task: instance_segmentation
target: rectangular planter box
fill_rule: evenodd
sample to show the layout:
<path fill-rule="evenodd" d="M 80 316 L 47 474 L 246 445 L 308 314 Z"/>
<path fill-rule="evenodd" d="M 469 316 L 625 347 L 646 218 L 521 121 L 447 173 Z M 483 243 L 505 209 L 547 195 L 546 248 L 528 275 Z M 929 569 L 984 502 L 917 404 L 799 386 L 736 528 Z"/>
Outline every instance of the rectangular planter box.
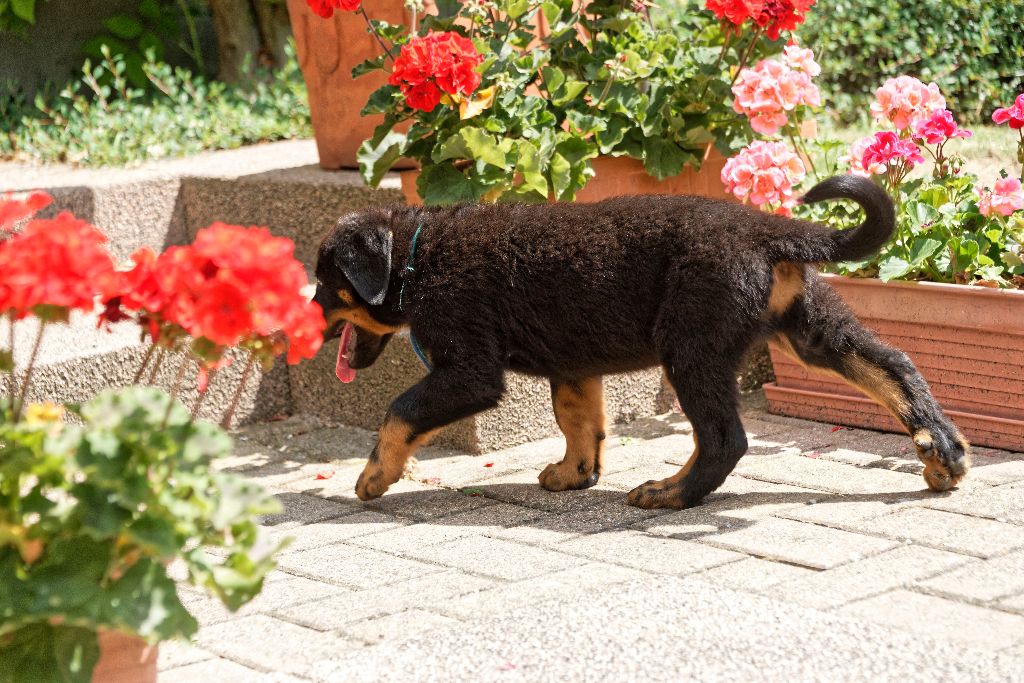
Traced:
<path fill-rule="evenodd" d="M 922 282 L 882 282 L 878 280 L 825 276 L 863 323 L 890 344 L 907 353 L 928 382 L 937 400 L 973 444 L 1024 452 L 1024 291 L 1006 290 Z M 832 376 L 805 369 L 773 345 L 769 345 L 777 382 L 764 386 L 771 413 L 894 432 L 905 431 L 888 411 L 849 385 Z"/>

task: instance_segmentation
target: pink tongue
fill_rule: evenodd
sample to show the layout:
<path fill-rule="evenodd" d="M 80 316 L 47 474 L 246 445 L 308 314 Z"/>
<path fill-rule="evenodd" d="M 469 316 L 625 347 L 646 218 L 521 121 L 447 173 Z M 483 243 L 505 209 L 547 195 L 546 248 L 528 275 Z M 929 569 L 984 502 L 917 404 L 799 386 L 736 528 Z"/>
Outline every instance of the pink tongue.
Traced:
<path fill-rule="evenodd" d="M 351 323 L 346 323 L 340 339 L 336 364 L 336 377 L 343 383 L 350 383 L 356 378 L 356 371 L 349 366 L 349 360 L 347 356 L 350 344 L 353 327 Z"/>

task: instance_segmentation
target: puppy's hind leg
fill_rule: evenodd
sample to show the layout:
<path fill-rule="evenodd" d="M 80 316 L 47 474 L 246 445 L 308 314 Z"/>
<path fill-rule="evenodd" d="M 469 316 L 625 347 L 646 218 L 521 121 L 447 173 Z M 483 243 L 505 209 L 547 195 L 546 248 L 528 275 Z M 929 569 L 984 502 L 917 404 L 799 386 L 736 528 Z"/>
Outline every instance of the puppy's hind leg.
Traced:
<path fill-rule="evenodd" d="M 558 491 L 587 488 L 597 483 L 601 472 L 605 431 L 605 420 L 602 381 L 600 376 L 577 381 L 551 381 L 552 399 L 556 421 L 566 440 L 566 452 L 561 462 L 549 464 L 539 475 L 540 486 L 551 491 Z"/>
<path fill-rule="evenodd" d="M 709 340 L 699 353 L 690 345 L 666 363 L 666 369 L 683 411 L 693 426 L 695 448 L 689 460 L 676 475 L 660 481 L 649 481 L 632 490 L 628 496 L 628 502 L 636 507 L 684 509 L 696 505 L 708 494 L 722 484 L 747 449 L 747 441 L 738 411 L 735 372 L 739 360 L 731 354 L 714 353 L 710 346 L 717 340 Z"/>
<path fill-rule="evenodd" d="M 882 343 L 858 321 L 828 284 L 815 277 L 808 280 L 804 297 L 798 299 L 773 322 L 781 332 L 776 338 L 783 350 L 803 364 L 836 374 L 884 406 L 902 423 L 912 439 L 921 461 L 925 464 L 924 477 L 928 487 L 936 491 L 951 490 L 965 475 L 969 466 L 969 444 L 940 408 L 923 377 L 905 354 Z"/>

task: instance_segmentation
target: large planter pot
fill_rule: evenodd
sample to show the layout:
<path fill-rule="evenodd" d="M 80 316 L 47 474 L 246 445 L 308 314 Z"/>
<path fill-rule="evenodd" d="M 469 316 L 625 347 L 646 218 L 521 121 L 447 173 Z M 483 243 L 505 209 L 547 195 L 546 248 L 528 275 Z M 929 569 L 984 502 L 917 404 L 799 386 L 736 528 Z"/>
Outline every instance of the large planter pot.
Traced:
<path fill-rule="evenodd" d="M 286 0 L 296 45 L 298 59 L 307 87 L 312 123 L 314 129 L 321 167 L 331 169 L 359 167 L 355 156 L 362 142 L 372 136 L 374 128 L 383 122 L 383 115 L 361 117 L 359 113 L 371 94 L 386 83 L 386 73 L 377 72 L 353 79 L 351 73 L 354 66 L 381 55 L 381 47 L 368 32 L 364 19 L 358 13 L 339 11 L 330 19 L 324 19 L 312 13 L 305 0 Z M 410 24 L 410 18 L 402 0 L 381 0 L 372 7 L 372 17 L 394 24 Z"/>
<path fill-rule="evenodd" d="M 100 631 L 99 636 L 100 658 L 93 672 L 92 683 L 155 683 L 157 678 L 157 666 L 158 646 L 148 644 L 141 638 L 116 631 Z"/>
<path fill-rule="evenodd" d="M 825 276 L 861 320 L 887 342 L 907 353 L 927 380 L 937 400 L 974 445 L 1024 451 L 1024 291 L 928 283 L 909 283 Z M 834 423 L 903 433 L 904 429 L 886 410 L 849 385 L 832 376 L 806 370 L 772 344 L 771 353 L 777 382 L 764 386 L 770 409 L 773 413 Z"/>
<path fill-rule="evenodd" d="M 706 149 L 700 171 L 687 167 L 679 175 L 659 181 L 647 173 L 641 161 L 628 157 L 599 157 L 591 162 L 596 175 L 577 193 L 576 202 L 595 202 L 608 198 L 621 195 L 654 194 L 692 194 L 718 198 L 730 198 L 719 177 L 727 160 L 710 144 Z M 408 204 L 420 204 L 421 200 L 416 189 L 417 171 L 405 171 L 400 174 L 403 194 Z"/>

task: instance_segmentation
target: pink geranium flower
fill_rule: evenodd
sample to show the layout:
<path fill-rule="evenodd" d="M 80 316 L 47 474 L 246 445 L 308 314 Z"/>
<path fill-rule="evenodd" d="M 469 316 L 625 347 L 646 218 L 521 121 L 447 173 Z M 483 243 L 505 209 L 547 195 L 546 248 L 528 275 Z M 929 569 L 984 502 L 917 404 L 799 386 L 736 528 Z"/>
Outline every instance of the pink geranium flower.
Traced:
<path fill-rule="evenodd" d="M 853 143 L 851 147 L 850 151 L 844 160 L 848 165 L 851 173 L 865 177 L 868 177 L 885 173 L 885 165 L 876 163 L 869 167 L 865 167 L 864 162 L 864 154 L 868 147 L 875 141 L 875 135 L 869 135 Z"/>
<path fill-rule="evenodd" d="M 747 116 L 754 131 L 766 135 L 773 135 L 789 121 L 787 113 L 800 105 L 820 106 L 820 93 L 810 78 L 820 72 L 820 68 L 814 61 L 812 51 L 793 45 L 786 48 L 785 61 L 761 60 L 753 69 L 743 69 L 732 89 L 734 96 L 733 109 Z"/>
<path fill-rule="evenodd" d="M 874 134 L 874 141 L 865 148 L 861 164 L 867 169 L 879 165 L 887 166 L 894 163 L 905 163 L 912 167 L 925 161 L 919 147 L 912 140 L 902 139 L 895 133 L 890 131 L 884 131 Z"/>
<path fill-rule="evenodd" d="M 987 216 L 997 214 L 1008 216 L 1014 212 L 1024 208 L 1024 194 L 1020 180 L 1016 178 L 1001 178 L 995 182 L 994 190 L 990 191 L 979 187 L 977 191 L 979 195 L 978 207 L 981 214 Z"/>
<path fill-rule="evenodd" d="M 934 112 L 929 118 L 918 120 L 914 127 L 913 137 L 928 144 L 939 145 L 952 138 L 968 138 L 972 136 L 972 131 L 960 128 L 954 119 L 952 113 L 945 108 Z"/>
<path fill-rule="evenodd" d="M 897 130 L 904 130 L 921 120 L 929 117 L 937 110 L 945 109 L 945 101 L 935 83 L 925 84 L 912 76 L 900 76 L 886 81 L 883 86 L 876 90 L 876 99 L 871 105 L 871 110 L 876 120 L 887 120 L 892 122 Z"/>
<path fill-rule="evenodd" d="M 1020 93 L 1016 98 L 1014 103 L 1008 107 L 996 109 L 992 116 L 993 122 L 997 124 L 1008 123 L 1011 129 L 1024 129 L 1024 93 Z"/>
<path fill-rule="evenodd" d="M 794 203 L 793 188 L 805 178 L 805 167 L 797 154 L 781 142 L 756 141 L 728 160 L 721 173 L 721 178 L 728 191 L 741 200 L 750 202 L 756 206 L 764 206 L 784 215 L 790 215 Z"/>

